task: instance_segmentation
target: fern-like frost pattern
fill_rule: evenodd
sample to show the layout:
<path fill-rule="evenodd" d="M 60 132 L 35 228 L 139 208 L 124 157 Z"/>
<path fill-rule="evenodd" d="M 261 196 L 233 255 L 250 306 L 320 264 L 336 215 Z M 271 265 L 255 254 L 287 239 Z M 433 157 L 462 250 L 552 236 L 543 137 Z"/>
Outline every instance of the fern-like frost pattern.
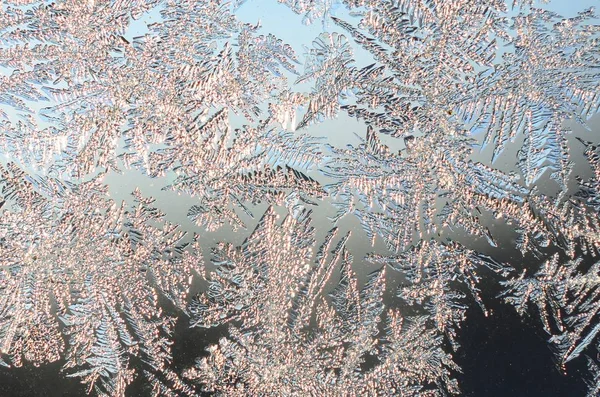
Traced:
<path fill-rule="evenodd" d="M 460 395 L 461 330 L 474 305 L 487 317 L 495 315 L 488 305 L 506 305 L 541 327 L 561 371 L 571 377 L 581 362 L 589 370 L 583 380 L 590 397 L 600 394 L 600 261 L 600 141 L 598 137 L 600 34 L 599 16 L 593 8 L 578 10 L 567 18 L 532 0 L 202 0 L 8 0 L 0 4 L 0 363 L 2 370 L 59 363 L 62 376 L 80 381 L 88 394 L 102 396 L 151 395 L 155 396 L 244 395 L 256 396 L 365 395 L 437 396 Z M 291 29 L 309 32 L 304 38 L 275 31 L 273 21 L 253 19 L 252 8 L 259 5 L 286 15 Z M 178 333 L 212 336 L 193 340 L 195 361 L 179 363 Z"/>

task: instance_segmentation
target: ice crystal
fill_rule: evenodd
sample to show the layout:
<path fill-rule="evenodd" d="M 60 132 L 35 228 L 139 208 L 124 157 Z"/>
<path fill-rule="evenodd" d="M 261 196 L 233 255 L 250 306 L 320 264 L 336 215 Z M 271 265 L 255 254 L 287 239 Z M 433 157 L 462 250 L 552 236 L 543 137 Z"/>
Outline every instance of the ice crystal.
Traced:
<path fill-rule="evenodd" d="M 595 206 L 597 197 L 593 192 L 597 176 L 597 164 L 596 147 L 585 141 L 586 148 L 584 153 L 594 172 L 589 182 L 578 176 L 578 191 L 568 200 L 561 202 L 562 193 L 552 200 L 542 196 L 536 197 L 532 204 L 536 207 L 537 216 L 543 221 L 548 237 L 544 245 L 556 251 L 531 275 L 533 269 L 525 269 L 519 277 L 503 282 L 506 288 L 502 295 L 505 301 L 513 305 L 520 315 L 530 314 L 530 305 L 536 308 L 544 329 L 550 336 L 549 340 L 562 367 L 589 349 L 589 345 L 595 341 L 600 330 L 598 311 L 600 304 L 600 297 L 597 290 L 600 272 L 600 262 L 596 261 L 600 247 L 600 226 Z M 598 386 L 596 381 L 590 385 L 590 395 L 596 395 Z M 589 369 L 595 374 L 595 363 L 590 359 Z"/>
<path fill-rule="evenodd" d="M 198 224 L 212 230 L 226 222 L 236 226 L 245 226 L 237 214 L 231 207 L 232 203 L 244 211 L 251 214 L 247 206 L 264 201 L 281 204 L 291 195 L 296 195 L 302 200 L 306 201 L 323 196 L 322 189 L 319 183 L 296 168 L 311 168 L 320 145 L 313 139 L 278 133 L 263 123 L 255 128 L 247 126 L 242 130 L 236 131 L 230 147 L 227 143 L 231 135 L 225 110 L 221 111 L 200 126 L 194 125 L 172 141 L 177 144 L 166 148 L 154 156 L 152 165 L 168 169 L 176 169 L 178 176 L 166 189 L 184 192 L 199 199 L 199 203 L 191 207 L 188 216 Z"/>
<path fill-rule="evenodd" d="M 199 198 L 200 202 L 191 213 L 199 224 L 212 229 L 225 222 L 241 225 L 238 215 L 227 207 L 232 203 L 247 212 L 244 202 L 268 201 L 281 203 L 283 193 L 306 193 L 318 196 L 318 185 L 296 167 L 311 168 L 320 149 L 318 144 L 306 137 L 278 134 L 276 128 L 294 113 L 300 97 L 288 92 L 283 70 L 296 73 L 296 56 L 291 47 L 272 35 L 258 35 L 258 27 L 238 22 L 228 5 L 218 1 L 120 2 L 114 7 L 108 2 L 78 2 L 62 1 L 49 5 L 41 4 L 31 9 L 7 6 L 3 20 L 0 65 L 13 69 L 3 88 L 5 103 L 13 108 L 23 120 L 15 124 L 5 121 L 6 130 L 1 143 L 3 150 L 17 161 L 55 176 L 83 178 L 100 170 L 120 170 L 118 159 L 122 159 L 125 165 L 143 170 L 153 178 L 175 170 L 180 176 L 171 187 Z M 147 11 L 160 14 L 163 23 L 147 23 L 148 33 L 131 38 L 128 29 L 131 19 L 148 15 Z M 233 131 L 228 122 L 231 113 L 240 113 L 255 121 L 260 114 L 269 114 L 255 126 Z M 49 105 L 39 110 L 38 117 L 51 124 L 39 131 L 32 113 L 44 101 Z M 266 110 L 261 108 L 271 97 L 273 104 Z"/>
<path fill-rule="evenodd" d="M 345 246 L 349 235 L 345 236 L 332 248 L 336 234 L 336 229 L 330 231 L 311 264 L 314 230 L 310 225 L 309 212 L 294 218 L 289 216 L 279 225 L 273 210 L 269 210 L 251 235 L 240 248 L 222 244 L 214 251 L 213 263 L 217 266 L 207 291 L 194 301 L 191 308 L 193 326 L 212 326 L 229 323 L 228 336 L 208 348 L 209 357 L 199 359 L 197 365 L 185 374 L 200 383 L 204 391 L 226 395 L 335 395 L 394 394 L 400 390 L 407 395 L 442 395 L 444 388 L 456 393 L 457 388 L 450 375 L 457 368 L 448 354 L 443 352 L 441 335 L 434 329 L 429 329 L 425 317 L 403 320 L 397 311 L 391 310 L 385 314 L 385 324 L 381 324 L 384 311 L 382 296 L 385 289 L 385 270 L 378 270 L 369 275 L 362 289 L 351 266 L 352 259 Z M 340 266 L 340 278 L 337 285 L 329 294 L 330 300 L 325 299 L 324 293 L 336 266 Z M 360 371 L 368 356 L 376 356 L 379 362 L 370 370 Z"/>
<path fill-rule="evenodd" d="M 597 362 L 590 358 L 588 358 L 588 368 L 590 372 L 591 372 L 593 376 L 592 380 L 587 382 L 589 387 L 587 396 L 592 397 L 597 396 L 600 392 L 600 367 Z"/>
<path fill-rule="evenodd" d="M 503 206 L 515 208 L 520 213 L 527 191 L 517 183 L 516 177 L 504 174 L 481 163 L 469 160 L 470 149 L 465 146 L 461 149 L 462 141 L 441 136 L 423 137 L 409 143 L 410 150 L 406 153 L 393 153 L 384 145 L 378 142 L 376 132 L 369 127 L 367 134 L 367 141 L 355 148 L 352 157 L 342 154 L 324 168 L 323 172 L 337 181 L 325 187 L 336 199 L 334 204 L 338 210 L 334 221 L 348 213 L 356 213 L 367 234 L 372 239 L 379 233 L 392 251 L 405 250 L 416 238 L 432 236 L 440 232 L 443 227 L 460 228 L 474 235 L 487 238 L 492 245 L 496 244 L 488 228 L 479 221 L 478 215 L 485 211 L 492 212 Z"/>
<path fill-rule="evenodd" d="M 0 5 L 0 364 L 7 368 L 60 362 L 67 377 L 79 378 L 95 395 L 124 396 L 137 378 L 152 395 L 382 395 L 437 396 L 460 393 L 453 357 L 468 308 L 475 303 L 488 315 L 485 299 L 496 299 L 514 307 L 519 314 L 537 316 L 563 370 L 587 355 L 589 395 L 598 395 L 600 372 L 593 348 L 599 344 L 600 151 L 590 118 L 600 109 L 600 24 L 593 8 L 565 18 L 529 0 L 271 0 L 271 7 L 289 12 L 291 23 L 322 23 L 323 32 L 298 24 L 311 35 L 302 54 L 294 40 L 242 15 L 253 0 L 55 0 L 9 0 Z M 183 372 L 171 355 L 176 320 L 220 333 L 218 344 L 196 343 L 206 351 Z M 186 219 L 172 220 L 143 186 L 163 189 L 153 197 L 183 195 Z M 136 181 L 130 197 L 111 198 L 117 173 Z M 500 297 L 486 292 L 485 277 L 500 281 Z M 338 122 L 351 124 L 323 137 L 315 135 Z M 514 256 L 494 258 L 501 248 Z M 346 230 L 356 219 L 362 228 Z M 206 264 L 202 252 L 213 254 Z"/>
<path fill-rule="evenodd" d="M 341 181 L 331 186 L 330 193 L 338 198 L 338 218 L 349 212 L 355 212 L 371 237 L 377 229 L 392 250 L 404 249 L 411 242 L 414 231 L 430 235 L 438 230 L 436 223 L 451 226 L 455 223 L 476 236 L 486 236 L 493 244 L 493 237 L 478 221 L 473 209 L 493 211 L 502 207 L 521 207 L 529 190 L 524 187 L 536 182 L 548 168 L 558 181 L 568 173 L 564 159 L 565 135 L 562 122 L 571 116 L 583 122 L 598 111 L 598 74 L 592 66 L 597 57 L 598 26 L 587 24 L 596 16 L 591 9 L 574 18 L 562 20 L 555 14 L 541 10 L 515 16 L 509 25 L 507 21 L 505 6 L 501 1 L 479 6 L 441 2 L 407 2 L 374 5 L 364 13 L 358 27 L 334 17 L 334 22 L 348 32 L 356 43 L 372 54 L 377 63 L 361 68 L 355 67 L 348 39 L 338 34 L 323 34 L 313 44 L 302 79 L 315 80 L 315 89 L 300 127 L 343 111 L 368 123 L 367 144 L 359 147 L 350 156 L 343 151 L 338 162 L 324 167 L 324 172 Z M 525 186 L 518 183 L 516 176 L 470 161 L 472 147 L 493 144 L 492 163 L 502 154 L 508 141 L 514 142 L 517 137 L 524 139 L 516 158 Z M 377 142 L 378 133 L 404 138 L 406 152 L 402 155 L 391 152 Z M 341 98 L 352 92 L 355 104 L 341 105 Z M 515 214 L 524 229 L 531 227 L 523 216 Z M 355 196 L 365 210 L 352 204 Z M 483 140 L 473 138 L 484 131 Z M 552 49 L 544 50 L 546 43 L 552 43 Z M 436 214 L 439 204 L 445 207 Z"/>
<path fill-rule="evenodd" d="M 443 244 L 433 241 L 424 241 L 420 245 L 409 250 L 397 257 L 371 256 L 369 260 L 376 263 L 382 263 L 404 274 L 409 284 L 398 291 L 398 296 L 411 305 L 417 304 L 424 308 L 429 313 L 437 329 L 445 334 L 456 350 L 458 346 L 456 339 L 456 328 L 460 326 L 465 317 L 466 305 L 465 299 L 466 295 L 462 290 L 465 286 L 474 300 L 487 315 L 487 311 L 483 303 L 478 285 L 481 277 L 478 273 L 485 267 L 506 277 L 513 269 L 505 265 L 497 262 L 490 257 L 464 248 L 457 244 Z"/>
<path fill-rule="evenodd" d="M 132 356 L 141 359 L 150 371 L 159 372 L 159 378 L 169 377 L 170 345 L 169 337 L 174 319 L 163 314 L 158 303 L 159 294 L 184 310 L 192 271 L 197 261 L 194 241 L 185 241 L 185 235 L 178 226 L 165 221 L 162 213 L 152 206 L 152 200 L 144 198 L 136 190 L 131 208 L 107 201 L 105 187 L 93 181 L 75 186 L 64 184 L 50 178 L 31 179 L 13 164 L 9 164 L 2 174 L 2 194 L 12 211 L 4 209 L 0 229 L 0 238 L 2 242 L 1 275 L 2 300 L 0 333 L 2 361 L 5 365 L 21 366 L 25 360 L 36 365 L 58 360 L 64 352 L 69 376 L 79 377 L 100 395 L 122 395 L 133 377 Z M 61 328 L 68 337 L 67 350 L 60 334 Z M 187 390 L 174 376 L 172 386 Z"/>
<path fill-rule="evenodd" d="M 533 303 L 537 308 L 545 329 L 553 337 L 549 340 L 554 344 L 561 363 L 565 364 L 578 356 L 594 339 L 600 330 L 598 323 L 597 314 L 599 302 L 597 289 L 600 264 L 596 263 L 585 273 L 577 270 L 583 260 L 580 258 L 562 263 L 559 255 L 555 254 L 550 260 L 546 261 L 533 277 L 526 278 L 524 273 L 518 278 L 506 282 L 505 300 L 514 305 L 520 314 L 525 314 L 529 302 Z"/>
<path fill-rule="evenodd" d="M 335 13 L 336 9 L 341 6 L 342 2 L 341 0 L 321 0 L 317 1 L 311 0 L 276 0 L 280 3 L 282 3 L 289 7 L 295 12 L 299 14 L 303 14 L 303 23 L 308 25 L 313 23 L 316 21 L 322 21 L 324 25 L 327 25 L 328 17 Z"/>

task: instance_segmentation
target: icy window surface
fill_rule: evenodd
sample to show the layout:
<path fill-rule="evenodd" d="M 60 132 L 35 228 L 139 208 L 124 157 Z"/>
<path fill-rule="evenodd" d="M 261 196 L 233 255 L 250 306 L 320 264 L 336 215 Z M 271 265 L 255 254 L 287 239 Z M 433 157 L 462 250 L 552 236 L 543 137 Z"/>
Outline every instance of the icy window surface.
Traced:
<path fill-rule="evenodd" d="M 332 396 L 565 395 L 600 396 L 600 16 L 592 7 L 596 1 L 443 0 L 3 0 L 0 9 L 0 395 L 191 396 Z M 519 357 L 499 358 L 513 344 L 534 353 L 546 372 L 523 366 Z M 485 387 L 475 383 L 477 366 L 492 373 L 517 365 L 513 380 L 501 376 Z M 490 353 L 469 338 L 477 333 L 496 346 Z M 517 335 L 532 335 L 532 345 Z"/>

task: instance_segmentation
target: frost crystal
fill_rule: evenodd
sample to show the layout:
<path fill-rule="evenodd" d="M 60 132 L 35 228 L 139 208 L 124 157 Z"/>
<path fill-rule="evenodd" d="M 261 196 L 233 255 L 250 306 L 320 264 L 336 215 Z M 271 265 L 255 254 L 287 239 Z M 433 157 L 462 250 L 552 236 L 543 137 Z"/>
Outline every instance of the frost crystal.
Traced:
<path fill-rule="evenodd" d="M 351 267 L 352 259 L 346 248 L 347 234 L 331 250 L 336 234 L 335 228 L 328 234 L 318 252 L 314 263 L 309 262 L 314 233 L 309 221 L 309 213 L 303 213 L 298 219 L 286 218 L 281 225 L 277 225 L 273 211 L 269 209 L 250 237 L 238 248 L 223 245 L 216 249 L 213 263 L 218 267 L 206 293 L 192 303 L 192 326 L 214 326 L 225 322 L 229 323 L 229 337 L 208 348 L 209 357 L 200 359 L 194 368 L 187 371 L 186 375 L 203 385 L 203 391 L 227 395 L 311 395 L 369 395 L 402 391 L 408 395 L 443 395 L 443 390 L 457 391 L 455 383 L 450 377 L 450 371 L 458 369 L 441 347 L 442 337 L 433 329 L 428 329 L 425 317 L 408 318 L 405 326 L 399 312 L 391 310 L 385 314 L 386 322 L 381 324 L 384 308 L 382 297 L 385 287 L 385 271 L 379 270 L 369 275 L 362 289 Z M 337 286 L 329 293 L 330 303 L 322 296 L 333 271 L 339 265 L 341 274 Z M 372 369 L 361 371 L 368 357 L 377 357 L 378 362 Z"/>
<path fill-rule="evenodd" d="M 91 394 L 111 396 L 139 395 L 373 395 L 442 396 L 461 393 L 453 354 L 461 351 L 460 334 L 472 304 L 491 317 L 487 300 L 513 307 L 519 315 L 537 317 L 563 373 L 587 359 L 589 397 L 599 394 L 600 274 L 600 155 L 597 116 L 600 106 L 600 23 L 593 7 L 566 18 L 535 1 L 473 0 L 148 0 L 7 0 L 0 5 L 0 363 L 9 368 L 58 362 L 65 376 L 79 379 Z M 196 365 L 177 361 L 178 324 L 189 325 L 186 336 L 203 329 L 210 340 L 195 340 Z M 275 31 L 281 20 L 265 19 L 264 26 L 253 13 L 258 5 L 285 15 L 285 31 Z"/>
<path fill-rule="evenodd" d="M 0 329 L 2 364 L 20 366 L 27 361 L 37 366 L 57 360 L 65 353 L 67 376 L 79 377 L 100 395 L 123 395 L 125 388 L 132 380 L 133 370 L 131 361 L 134 356 L 142 360 L 142 368 L 157 372 L 160 378 L 170 378 L 170 335 L 174 319 L 162 313 L 158 303 L 159 294 L 184 309 L 192 271 L 198 254 L 195 242 L 187 241 L 178 226 L 165 221 L 161 213 L 136 191 L 132 208 L 107 201 L 105 187 L 94 182 L 70 186 L 49 178 L 32 179 L 10 163 L 3 171 L 2 192 L 14 210 L 4 210 L 0 227 L 2 250 L 0 281 L 2 290 Z M 173 375 L 171 386 L 185 390 L 184 385 Z M 61 330 L 67 335 L 67 348 L 60 334 Z"/>

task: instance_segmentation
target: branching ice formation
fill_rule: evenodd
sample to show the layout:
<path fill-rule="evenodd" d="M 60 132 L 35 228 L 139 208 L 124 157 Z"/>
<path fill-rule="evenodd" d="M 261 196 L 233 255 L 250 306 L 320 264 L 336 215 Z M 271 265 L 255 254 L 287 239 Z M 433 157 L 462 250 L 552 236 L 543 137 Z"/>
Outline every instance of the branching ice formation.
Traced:
<path fill-rule="evenodd" d="M 2 289 L 0 327 L 2 365 L 22 366 L 24 361 L 37 365 L 58 360 L 65 353 L 67 376 L 78 376 L 100 395 L 122 395 L 133 374 L 132 357 L 142 359 L 141 367 L 157 373 L 155 383 L 166 377 L 175 389 L 187 390 L 167 366 L 170 361 L 170 336 L 174 319 L 163 314 L 158 303 L 159 294 L 176 306 L 184 309 L 193 270 L 197 264 L 198 246 L 194 239 L 187 241 L 178 226 L 165 221 L 162 213 L 152 206 L 152 200 L 143 198 L 138 191 L 134 192 L 134 205 L 129 207 L 106 200 L 106 187 L 95 181 L 74 185 L 66 184 L 51 178 L 32 178 L 10 163 L 2 172 L 2 192 L 5 199 L 4 206 L 12 206 L 11 210 L 4 209 L 0 229 L 2 248 L 0 283 Z M 61 329 L 67 336 L 67 347 L 60 334 Z"/>
<path fill-rule="evenodd" d="M 443 351 L 441 335 L 434 329 L 428 328 L 425 316 L 404 320 L 396 310 L 385 313 L 386 322 L 380 325 L 384 312 L 382 297 L 385 287 L 385 271 L 379 270 L 369 275 L 364 286 L 360 289 L 355 273 L 351 270 L 352 258 L 346 250 L 347 234 L 332 248 L 337 230 L 331 230 L 316 255 L 315 263 L 310 262 L 310 254 L 314 241 L 314 230 L 310 225 L 309 213 L 303 213 L 296 219 L 288 217 L 278 225 L 273 210 L 268 210 L 256 229 L 241 247 L 221 246 L 215 250 L 214 262 L 217 266 L 215 277 L 211 279 L 208 291 L 191 305 L 192 324 L 196 326 L 214 326 L 224 322 L 229 322 L 229 337 L 221 339 L 217 345 L 208 348 L 210 356 L 202 359 L 185 374 L 201 383 L 204 391 L 227 395 L 368 395 L 400 392 L 407 395 L 441 395 L 446 388 L 454 393 L 457 389 L 455 381 L 450 378 L 450 371 L 457 368 L 448 354 Z M 336 266 L 340 266 L 340 281 L 330 293 L 330 303 L 322 296 Z M 367 356 L 377 357 L 378 362 L 373 369 L 361 371 Z"/>
<path fill-rule="evenodd" d="M 141 377 L 145 395 L 382 395 L 437 396 L 460 393 L 454 354 L 469 305 L 478 304 L 487 316 L 486 299 L 500 299 L 522 316 L 538 316 L 562 370 L 587 355 L 589 396 L 600 391 L 599 349 L 600 151 L 591 120 L 600 108 L 600 24 L 593 8 L 566 19 L 532 1 L 474 0 L 272 0 L 300 15 L 304 25 L 320 22 L 326 31 L 312 38 L 304 56 L 259 24 L 240 21 L 246 1 L 202 0 L 9 0 L 0 5 L 0 364 L 7 368 L 61 361 L 66 376 L 79 378 L 95 395 L 124 396 Z M 172 222 L 156 200 L 133 185 L 129 199 L 109 198 L 110 177 L 135 173 L 185 197 L 190 225 Z M 172 357 L 175 321 L 182 317 L 193 328 L 226 329 L 217 344 L 209 345 L 194 365 L 182 371 Z M 358 143 L 350 133 L 344 147 L 311 132 L 314 126 L 335 118 L 359 120 Z M 492 255 L 498 248 L 517 251 L 529 260 L 502 263 Z M 489 275 L 500 278 L 501 296 L 489 296 L 482 282 Z M 240 246 L 215 233 L 231 230 L 241 233 L 254 229 Z M 351 255 L 365 241 L 373 248 L 366 258 Z M 345 224 L 355 219 L 362 228 L 347 233 Z M 400 281 L 400 289 L 389 287 L 391 280 Z M 208 286 L 196 293 L 202 278 Z M 576 133 L 573 122 L 588 132 Z M 202 252 L 213 254 L 206 264 Z"/>

